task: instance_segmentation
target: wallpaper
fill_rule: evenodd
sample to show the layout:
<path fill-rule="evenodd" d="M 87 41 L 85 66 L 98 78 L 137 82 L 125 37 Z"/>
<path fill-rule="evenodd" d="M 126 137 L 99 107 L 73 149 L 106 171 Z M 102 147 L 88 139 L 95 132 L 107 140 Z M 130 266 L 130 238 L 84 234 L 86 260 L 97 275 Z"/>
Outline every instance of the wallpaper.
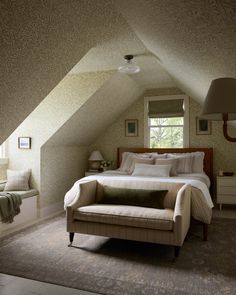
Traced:
<path fill-rule="evenodd" d="M 20 169 L 31 168 L 31 187 L 38 188 L 41 193 L 41 188 L 51 191 L 51 186 L 45 186 L 43 182 L 45 180 L 54 182 L 57 172 L 51 174 L 49 179 L 43 178 L 41 169 L 47 165 L 50 170 L 54 165 L 55 162 L 53 158 L 50 163 L 50 157 L 45 156 L 46 150 L 42 157 L 41 150 L 43 146 L 68 119 L 106 82 L 114 73 L 110 71 L 108 72 L 86 73 L 78 75 L 69 75 L 62 80 L 58 85 L 39 105 L 14 132 L 8 139 L 9 145 L 8 151 L 9 163 L 9 167 L 12 169 Z M 19 136 L 28 136 L 32 138 L 32 145 L 31 149 L 27 150 L 18 149 L 17 141 Z M 39 207 L 43 207 L 51 203 L 54 203 L 54 195 L 48 193 L 44 194 L 40 194 L 39 203 Z M 60 150 L 55 148 L 55 158 L 57 153 L 61 154 Z M 64 195 L 60 194 L 61 199 L 63 200 Z M 65 174 L 70 172 L 66 171 L 67 167 L 64 171 Z M 55 166 L 55 171 L 59 167 Z M 63 138 L 61 144 L 63 147 Z M 51 149 L 47 151 L 51 153 Z"/>
<path fill-rule="evenodd" d="M 116 5 L 129 24 L 137 35 L 149 50 L 159 58 L 160 62 L 175 81 L 177 86 L 183 90 L 188 95 L 201 102 L 203 102 L 210 84 L 211 80 L 221 77 L 236 77 L 236 52 L 235 48 L 236 40 L 235 28 L 236 24 L 236 4 L 235 0 L 187 0 L 180 0 L 176 1 L 170 0 L 150 0 L 146 1 L 128 0 L 115 1 Z"/>
<path fill-rule="evenodd" d="M 97 139 L 89 148 L 90 152 L 97 149 L 101 151 L 105 159 L 113 160 L 115 163 L 113 167 L 114 169 L 116 167 L 117 147 L 143 147 L 144 143 L 144 134 L 143 130 L 144 116 L 144 106 L 143 97 L 141 97 L 112 125 L 100 136 Z M 214 174 L 216 175 L 219 170 L 232 171 L 236 171 L 236 144 L 228 142 L 225 140 L 222 134 L 222 122 L 212 122 L 212 135 L 196 135 L 196 117 L 201 113 L 201 105 L 190 97 L 190 128 L 189 133 L 190 147 L 213 147 L 214 151 Z M 139 133 L 138 137 L 125 137 L 125 119 L 138 119 L 139 129 Z M 167 95 L 182 94 L 181 90 L 173 88 L 161 89 L 150 90 L 145 93 L 144 96 L 162 95 Z"/>
<path fill-rule="evenodd" d="M 84 176 L 84 171 L 86 170 L 87 166 L 88 150 L 86 146 L 81 146 L 76 145 L 72 146 L 44 147 L 41 150 L 41 184 L 40 193 L 41 197 L 40 204 L 40 208 L 46 207 L 51 204 L 61 202 L 63 205 L 63 200 L 66 193 L 78 179 Z"/>
<path fill-rule="evenodd" d="M 23 0 L 19 1 L 0 1 L 0 62 L 1 66 L 0 79 L 0 99 L 1 103 L 0 110 L 0 124 L 1 128 L 0 137 L 1 144 L 49 93 L 82 58 L 92 48 L 102 41 L 106 42 L 113 39 L 116 34 L 120 35 L 123 29 L 128 27 L 122 16 L 115 11 L 111 2 L 106 0 L 92 1 L 70 1 L 70 4 L 63 0 L 51 1 L 32 1 Z"/>

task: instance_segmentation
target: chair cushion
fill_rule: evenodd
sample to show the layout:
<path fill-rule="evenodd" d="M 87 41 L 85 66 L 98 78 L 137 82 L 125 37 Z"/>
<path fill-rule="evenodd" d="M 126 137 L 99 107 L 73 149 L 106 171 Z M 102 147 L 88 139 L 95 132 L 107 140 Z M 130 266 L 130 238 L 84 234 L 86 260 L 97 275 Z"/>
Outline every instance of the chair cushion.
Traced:
<path fill-rule="evenodd" d="M 141 207 L 122 205 L 96 204 L 87 206 L 81 207 L 74 211 L 74 219 L 84 221 L 112 224 L 128 226 L 147 228 L 163 230 L 173 230 L 173 209 L 157 209 Z"/>

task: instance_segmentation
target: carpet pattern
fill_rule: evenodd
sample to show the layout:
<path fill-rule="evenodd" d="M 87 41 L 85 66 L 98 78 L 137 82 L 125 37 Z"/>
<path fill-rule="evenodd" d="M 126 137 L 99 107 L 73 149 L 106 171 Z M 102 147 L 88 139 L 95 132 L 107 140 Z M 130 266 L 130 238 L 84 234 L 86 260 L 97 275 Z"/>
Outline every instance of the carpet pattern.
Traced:
<path fill-rule="evenodd" d="M 65 229 L 65 217 L 62 215 L 5 238 L 0 241 L 0 272 L 27 278 L 109 295 L 174 294 L 200 294 L 209 295 L 236 294 L 236 219 L 214 219 L 209 229 L 209 241 L 203 242 L 201 238 L 201 227 L 196 224 L 191 226 L 190 231 L 177 259 L 173 259 L 174 255 L 173 247 L 132 241 L 120 240 L 94 236 L 75 234 L 74 247 L 68 248 L 68 235 Z"/>

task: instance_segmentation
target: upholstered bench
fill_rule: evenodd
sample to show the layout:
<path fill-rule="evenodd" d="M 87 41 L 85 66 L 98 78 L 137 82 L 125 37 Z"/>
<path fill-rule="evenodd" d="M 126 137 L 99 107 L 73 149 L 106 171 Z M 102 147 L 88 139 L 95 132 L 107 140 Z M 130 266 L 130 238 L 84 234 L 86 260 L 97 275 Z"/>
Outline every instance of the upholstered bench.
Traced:
<path fill-rule="evenodd" d="M 116 238 L 134 240 L 171 245 L 175 246 L 175 256 L 178 256 L 180 247 L 183 243 L 189 228 L 190 222 L 190 195 L 191 191 L 190 186 L 185 184 L 161 183 L 153 182 L 138 184 L 131 180 L 127 181 L 119 181 L 115 184 L 107 179 L 97 180 L 83 181 L 78 184 L 80 189 L 73 187 L 65 199 L 71 200 L 70 204 L 66 204 L 67 218 L 67 230 L 70 234 L 70 246 L 72 245 L 74 233 L 92 234 Z M 168 190 L 164 200 L 164 209 L 142 207 L 138 206 L 113 204 L 102 204 L 103 188 L 110 185 L 114 187 L 134 189 L 138 187 L 155 190 Z"/>

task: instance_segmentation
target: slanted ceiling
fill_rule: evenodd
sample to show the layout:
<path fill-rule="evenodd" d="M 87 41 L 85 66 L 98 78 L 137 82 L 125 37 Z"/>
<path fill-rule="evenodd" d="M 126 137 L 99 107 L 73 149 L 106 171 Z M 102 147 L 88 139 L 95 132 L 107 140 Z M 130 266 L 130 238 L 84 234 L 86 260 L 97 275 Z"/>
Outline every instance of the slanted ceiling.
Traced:
<path fill-rule="evenodd" d="M 48 140 L 45 146 L 52 145 L 58 146 L 59 145 L 89 145 L 93 143 L 99 135 L 103 132 L 138 98 L 143 94 L 143 89 L 132 79 L 125 75 L 116 73 L 100 88 L 91 96 L 89 100 L 84 103 L 72 117 L 68 119 L 66 123 Z"/>
<path fill-rule="evenodd" d="M 103 0 L 90 0 L 70 1 L 60 0 L 42 1 L 38 0 L 32 1 L 5 1 L 0 2 L 0 61 L 1 65 L 0 80 L 0 142 L 7 138 L 11 133 L 26 117 L 48 94 L 77 63 L 73 73 L 91 71 L 101 71 L 115 69 L 122 59 L 123 55 L 130 53 L 137 55 L 136 62 L 140 61 L 142 72 L 133 78 L 138 84 L 146 88 L 177 86 L 189 95 L 203 103 L 211 79 L 227 76 L 236 77 L 236 6 L 235 1 L 203 0 L 176 1 L 168 0 L 121 0 L 117 1 Z M 151 59 L 147 54 L 152 54 Z"/>
<path fill-rule="evenodd" d="M 197 100 L 203 102 L 205 96 L 211 80 L 220 77 L 236 77 L 236 1 L 232 0 L 227 0 L 223 1 L 217 0 L 180 0 L 176 1 L 170 0 L 120 0 L 115 2 L 118 9 L 123 15 L 134 31 L 148 49 L 160 58 L 161 63 L 168 72 L 175 80 L 178 87 Z"/>
<path fill-rule="evenodd" d="M 104 43 L 117 35 L 122 34 L 122 28 L 126 27 L 127 23 L 120 14 L 115 11 L 109 0 L 84 0 L 76 1 L 55 0 L 43 1 L 39 0 L 29 1 L 27 0 L 15 1 L 2 0 L 0 4 L 0 91 L 0 143 L 2 143 L 13 131 L 35 108 L 65 76 L 84 55 L 102 39 Z"/>

